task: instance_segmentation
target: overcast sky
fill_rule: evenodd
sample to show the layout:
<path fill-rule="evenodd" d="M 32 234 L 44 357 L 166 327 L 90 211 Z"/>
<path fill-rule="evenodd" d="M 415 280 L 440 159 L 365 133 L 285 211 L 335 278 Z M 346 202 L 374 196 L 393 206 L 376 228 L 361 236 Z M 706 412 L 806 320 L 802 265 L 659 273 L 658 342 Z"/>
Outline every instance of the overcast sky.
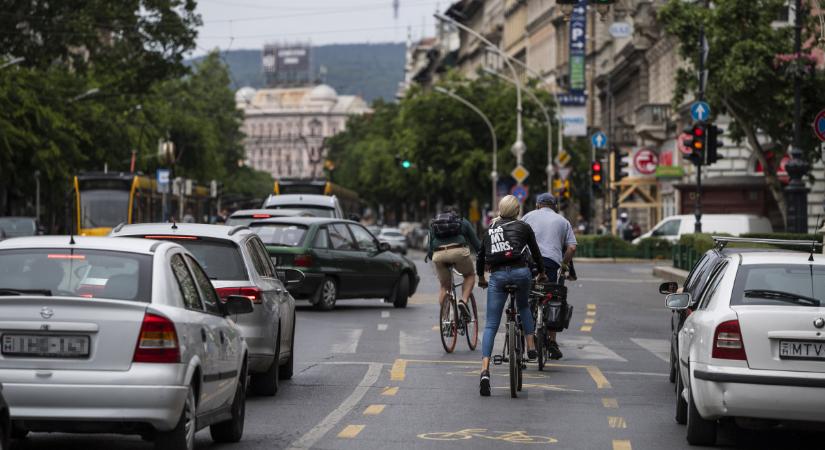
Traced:
<path fill-rule="evenodd" d="M 270 42 L 283 42 L 308 41 L 315 45 L 335 43 L 388 42 L 406 42 L 408 26 L 412 29 L 413 39 L 422 37 L 422 24 L 427 36 L 434 35 L 434 19 L 432 15 L 437 9 L 442 11 L 450 4 L 451 0 L 399 0 L 399 11 L 397 21 L 393 13 L 393 0 L 198 0 L 197 10 L 201 15 L 204 25 L 200 28 L 195 56 L 217 47 L 222 50 L 233 49 L 257 49 Z"/>

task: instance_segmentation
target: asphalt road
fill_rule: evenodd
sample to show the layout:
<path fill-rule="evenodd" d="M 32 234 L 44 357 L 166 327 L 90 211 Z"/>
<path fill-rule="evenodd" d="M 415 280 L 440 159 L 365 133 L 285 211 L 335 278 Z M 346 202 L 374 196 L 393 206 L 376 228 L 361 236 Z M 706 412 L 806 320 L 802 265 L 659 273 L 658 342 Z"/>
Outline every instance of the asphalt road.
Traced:
<path fill-rule="evenodd" d="M 198 448 L 265 449 L 300 448 L 347 449 L 374 449 L 397 448 L 446 449 L 458 448 L 491 449 L 527 447 L 566 449 L 686 449 L 685 428 L 674 422 L 674 386 L 667 380 L 669 317 L 648 264 L 577 264 L 580 280 L 571 284 L 569 298 L 575 309 L 571 327 L 559 337 L 565 357 L 539 373 L 533 364 L 525 372 L 524 389 L 519 399 L 510 399 L 506 366 L 493 367 L 493 397 L 483 399 L 477 392 L 481 350 L 469 351 L 465 341 L 459 341 L 455 354 L 445 354 L 434 326 L 438 323 L 437 287 L 431 266 L 423 264 L 422 254 L 413 254 L 422 276 L 421 287 L 405 310 L 371 300 L 341 301 L 333 312 L 315 312 L 299 301 L 296 372 L 292 381 L 284 382 L 277 398 L 249 398 L 244 441 L 233 445 L 214 445 L 205 430 L 198 434 Z M 719 448 L 825 448 L 825 435 L 784 431 L 754 432 L 727 425 L 720 431 Z M 34 434 L 17 449 L 150 449 L 151 445 L 133 437 Z M 486 298 L 483 291 L 475 290 L 482 316 Z"/>

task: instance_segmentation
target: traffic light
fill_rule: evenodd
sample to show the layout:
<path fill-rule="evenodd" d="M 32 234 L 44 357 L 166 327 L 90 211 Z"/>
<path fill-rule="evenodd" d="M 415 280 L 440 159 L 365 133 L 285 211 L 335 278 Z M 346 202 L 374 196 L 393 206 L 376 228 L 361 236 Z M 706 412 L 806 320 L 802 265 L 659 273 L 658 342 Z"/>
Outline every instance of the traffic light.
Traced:
<path fill-rule="evenodd" d="M 591 163 L 591 180 L 593 188 L 595 192 L 600 192 L 603 186 L 603 182 L 602 165 L 600 161 L 596 160 Z"/>
<path fill-rule="evenodd" d="M 402 158 L 400 154 L 396 154 L 395 157 L 396 163 L 400 165 L 403 169 L 407 170 L 413 167 L 413 163 L 409 160 L 404 158 Z"/>
<path fill-rule="evenodd" d="M 612 182 L 615 183 L 619 182 L 624 178 L 628 176 L 628 173 L 625 169 L 629 166 L 629 162 L 626 161 L 625 157 L 629 158 L 629 152 L 624 151 L 614 144 L 611 149 L 612 150 L 614 162 L 613 167 L 613 177 Z"/>
<path fill-rule="evenodd" d="M 405 169 L 408 169 L 412 167 L 412 163 L 408 160 L 404 159 L 406 160 L 401 161 L 401 167 Z"/>
<path fill-rule="evenodd" d="M 706 131 L 705 124 L 701 123 L 696 123 L 684 130 L 688 135 L 683 141 L 683 145 L 692 151 L 691 152 L 688 157 L 694 165 L 698 166 L 705 164 Z"/>
<path fill-rule="evenodd" d="M 707 125 L 706 142 L 706 155 L 705 164 L 710 165 L 723 158 L 723 156 L 718 154 L 718 148 L 724 145 L 721 140 L 721 130 L 714 124 Z"/>

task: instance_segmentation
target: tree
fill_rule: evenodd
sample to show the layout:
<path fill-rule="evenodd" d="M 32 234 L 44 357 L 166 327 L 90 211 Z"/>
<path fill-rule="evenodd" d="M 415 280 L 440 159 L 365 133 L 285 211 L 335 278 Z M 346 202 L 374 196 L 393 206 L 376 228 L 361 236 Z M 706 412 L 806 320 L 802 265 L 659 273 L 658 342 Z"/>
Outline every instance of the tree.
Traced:
<path fill-rule="evenodd" d="M 680 53 L 692 66 L 678 71 L 674 104 L 681 105 L 688 92 L 697 87 L 698 40 L 699 26 L 703 23 L 710 50 L 706 67 L 709 71 L 706 97 L 715 112 L 729 115 L 733 120 L 730 130 L 731 137 L 737 141 L 745 140 L 764 169 L 766 183 L 782 214 L 786 218 L 786 205 L 781 182 L 776 173 L 783 155 L 772 154 L 771 147 L 781 148 L 781 154 L 791 144 L 793 137 L 793 81 L 796 73 L 802 76 L 802 110 L 803 130 L 807 130 L 821 104 L 815 101 L 825 89 L 825 75 L 821 69 L 817 69 L 809 47 L 797 59 L 793 53 L 793 27 L 773 26 L 788 3 L 784 0 L 717 0 L 710 9 L 699 3 L 670 0 L 659 12 L 659 17 L 667 32 L 676 37 L 680 45 Z M 802 147 L 809 162 L 814 159 L 816 143 L 811 132 L 803 132 Z M 807 42 L 815 29 L 806 11 L 801 11 L 808 23 L 803 29 L 803 42 Z"/>

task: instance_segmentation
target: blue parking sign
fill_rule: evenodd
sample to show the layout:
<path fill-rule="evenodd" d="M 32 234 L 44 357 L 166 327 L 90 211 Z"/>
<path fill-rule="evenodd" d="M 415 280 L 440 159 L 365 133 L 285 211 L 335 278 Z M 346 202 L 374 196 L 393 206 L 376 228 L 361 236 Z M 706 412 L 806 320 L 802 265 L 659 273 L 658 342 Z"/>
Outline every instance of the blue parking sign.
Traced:
<path fill-rule="evenodd" d="M 514 196 L 518 199 L 520 203 L 524 203 L 527 198 L 529 194 L 529 190 L 527 186 L 519 184 L 512 188 L 511 193 Z"/>

